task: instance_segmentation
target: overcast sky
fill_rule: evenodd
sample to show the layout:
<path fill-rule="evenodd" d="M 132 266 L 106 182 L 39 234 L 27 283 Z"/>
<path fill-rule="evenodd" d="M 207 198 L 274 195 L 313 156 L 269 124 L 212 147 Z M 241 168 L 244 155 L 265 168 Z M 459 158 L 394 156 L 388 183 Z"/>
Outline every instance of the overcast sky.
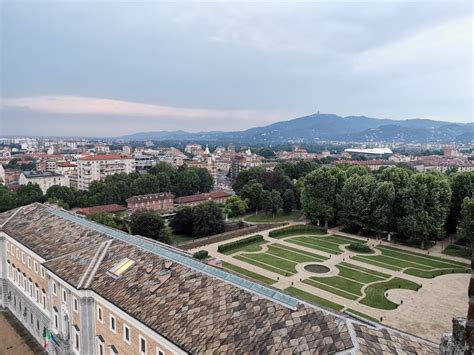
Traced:
<path fill-rule="evenodd" d="M 50 2 L 1 0 L 1 58 L 0 135 L 73 135 L 112 136 L 151 130 L 232 130 L 248 128 L 317 112 L 401 119 L 419 117 L 458 122 L 473 121 L 473 0 L 425 1 L 315 2 L 222 2 L 204 3 L 177 1 L 173 3 L 97 1 L 74 1 Z"/>

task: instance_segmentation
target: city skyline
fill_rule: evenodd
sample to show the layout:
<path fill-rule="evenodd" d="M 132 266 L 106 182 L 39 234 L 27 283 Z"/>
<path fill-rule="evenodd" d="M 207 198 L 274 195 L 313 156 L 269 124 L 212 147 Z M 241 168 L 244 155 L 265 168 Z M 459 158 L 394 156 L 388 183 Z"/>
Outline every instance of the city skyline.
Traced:
<path fill-rule="evenodd" d="M 103 3 L 86 6 L 80 3 L 2 3 L 2 79 L 0 101 L 0 132 L 4 135 L 75 136 L 117 136 L 141 131 L 184 130 L 192 132 L 214 130 L 231 131 L 260 126 L 309 114 L 316 111 L 337 113 L 342 116 L 357 115 L 394 119 L 425 118 L 453 122 L 471 122 L 472 118 L 472 6 L 467 0 L 454 3 L 442 2 L 419 4 L 407 2 L 363 5 L 334 3 L 256 4 L 138 3 L 125 4 Z"/>

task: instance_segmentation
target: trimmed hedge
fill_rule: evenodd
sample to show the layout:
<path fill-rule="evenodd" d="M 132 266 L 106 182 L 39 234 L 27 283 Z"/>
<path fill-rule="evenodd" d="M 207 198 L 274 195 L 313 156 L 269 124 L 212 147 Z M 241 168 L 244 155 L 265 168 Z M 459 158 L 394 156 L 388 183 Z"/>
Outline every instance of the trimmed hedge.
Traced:
<path fill-rule="evenodd" d="M 352 251 L 354 252 L 367 253 L 371 253 L 373 252 L 369 246 L 363 243 L 359 242 L 352 242 L 354 243 L 350 243 L 350 244 L 347 248 Z"/>
<path fill-rule="evenodd" d="M 308 224 L 309 225 L 295 225 L 288 227 L 276 230 L 269 232 L 269 236 L 273 238 L 280 238 L 292 235 L 305 234 L 313 234 L 322 235 L 327 233 L 327 230 L 323 227 L 316 226 Z"/>
<path fill-rule="evenodd" d="M 209 255 L 207 250 L 200 250 L 196 252 L 192 255 L 197 259 L 201 259 L 200 260 L 206 259 Z"/>
<path fill-rule="evenodd" d="M 218 246 L 218 252 L 224 253 L 225 252 L 238 248 L 242 247 L 242 246 L 250 244 L 264 240 L 262 235 L 255 235 L 250 237 L 224 244 Z"/>

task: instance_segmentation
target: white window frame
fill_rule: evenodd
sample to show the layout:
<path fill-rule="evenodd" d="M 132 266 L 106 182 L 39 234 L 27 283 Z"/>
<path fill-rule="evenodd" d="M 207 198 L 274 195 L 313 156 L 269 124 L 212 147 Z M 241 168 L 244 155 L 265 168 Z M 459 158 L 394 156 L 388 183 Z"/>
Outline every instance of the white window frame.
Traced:
<path fill-rule="evenodd" d="M 103 323 L 103 310 L 101 306 L 97 305 L 97 320 L 101 323 Z"/>
<path fill-rule="evenodd" d="M 27 256 L 27 262 L 28 268 L 32 269 L 32 261 L 30 256 Z"/>
<path fill-rule="evenodd" d="M 105 355 L 105 345 L 103 341 L 101 341 L 97 336 L 97 354 L 100 355 Z M 102 352 L 99 350 L 102 349 Z"/>
<path fill-rule="evenodd" d="M 41 266 L 41 276 L 44 280 L 45 276 L 46 272 L 45 273 L 45 268 Z"/>
<path fill-rule="evenodd" d="M 67 289 L 63 288 L 62 287 L 62 292 L 61 299 L 63 304 L 67 304 Z"/>
<path fill-rule="evenodd" d="M 55 281 L 52 281 L 52 291 L 53 295 L 57 296 L 57 286 Z"/>
<path fill-rule="evenodd" d="M 53 319 L 53 327 L 56 332 L 60 331 L 59 330 L 59 313 L 53 309 L 53 314 L 54 312 Z"/>
<path fill-rule="evenodd" d="M 79 354 L 80 352 L 80 331 L 78 331 L 73 325 L 73 351 Z"/>
<path fill-rule="evenodd" d="M 127 324 L 123 323 L 123 341 L 128 344 L 130 345 L 131 343 L 131 328 Z M 128 329 L 128 334 L 129 338 L 127 341 L 126 336 L 126 329 Z"/>
<path fill-rule="evenodd" d="M 18 260 L 20 260 L 20 251 L 17 247 L 16 254 L 17 261 Z"/>
<path fill-rule="evenodd" d="M 116 333 L 117 329 L 117 321 L 116 317 L 112 314 L 109 314 L 109 328 L 111 332 Z M 115 327 L 112 327 L 112 323 L 113 325 Z"/>
<path fill-rule="evenodd" d="M 38 264 L 35 260 L 33 263 L 34 268 L 34 272 L 38 274 Z"/>
<path fill-rule="evenodd" d="M 157 346 L 156 349 L 156 355 L 165 355 L 165 351 L 161 348 Z"/>
<path fill-rule="evenodd" d="M 140 334 L 139 337 L 138 347 L 139 353 L 141 355 L 146 355 L 147 353 L 147 339 Z M 145 352 L 142 351 L 142 339 L 145 343 Z"/>
<path fill-rule="evenodd" d="M 24 252 L 22 252 L 21 256 L 21 260 L 23 264 L 26 264 L 26 256 Z"/>

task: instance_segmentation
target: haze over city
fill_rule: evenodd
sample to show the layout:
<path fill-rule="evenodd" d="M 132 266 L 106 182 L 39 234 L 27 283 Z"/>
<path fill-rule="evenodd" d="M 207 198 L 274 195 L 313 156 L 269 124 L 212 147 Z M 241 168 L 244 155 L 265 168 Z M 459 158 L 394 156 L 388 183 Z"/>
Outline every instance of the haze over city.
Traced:
<path fill-rule="evenodd" d="M 5 135 L 56 135 L 115 136 L 149 130 L 240 130 L 306 115 L 317 111 L 393 119 L 428 118 L 453 122 L 471 122 L 473 117 L 472 94 L 472 1 L 399 2 L 375 1 L 364 7 L 355 2 L 309 2 L 207 3 L 187 2 L 165 3 L 64 2 L 2 1 L 1 6 L 1 89 L 0 132 Z"/>

